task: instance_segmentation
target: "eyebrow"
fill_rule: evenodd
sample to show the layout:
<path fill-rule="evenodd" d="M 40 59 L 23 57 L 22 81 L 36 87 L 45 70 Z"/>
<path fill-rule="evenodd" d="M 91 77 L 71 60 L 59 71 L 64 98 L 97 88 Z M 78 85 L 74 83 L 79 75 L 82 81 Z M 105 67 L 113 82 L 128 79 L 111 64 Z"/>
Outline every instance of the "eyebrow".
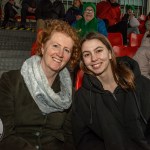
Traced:
<path fill-rule="evenodd" d="M 88 9 L 84 9 L 87 10 L 93 10 L 93 8 L 86 8 Z"/>
<path fill-rule="evenodd" d="M 101 49 L 105 48 L 101 46 L 97 46 L 93 51 L 94 51 L 100 48 Z M 89 52 L 90 51 L 86 50 L 81 53 Z"/>

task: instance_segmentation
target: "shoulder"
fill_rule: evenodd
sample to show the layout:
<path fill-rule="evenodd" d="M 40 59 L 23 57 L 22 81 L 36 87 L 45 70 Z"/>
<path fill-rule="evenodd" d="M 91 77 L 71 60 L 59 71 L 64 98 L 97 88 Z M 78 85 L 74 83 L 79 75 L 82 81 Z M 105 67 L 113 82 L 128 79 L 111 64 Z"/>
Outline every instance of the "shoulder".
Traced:
<path fill-rule="evenodd" d="M 1 81 L 6 81 L 4 82 L 8 81 L 6 82 L 12 82 L 13 84 L 20 79 L 22 79 L 22 74 L 21 76 L 20 70 L 10 70 L 12 71 L 4 72 L 1 76 L 0 82 Z"/>
<path fill-rule="evenodd" d="M 136 77 L 139 76 L 141 76 L 141 73 L 138 62 L 134 60 L 134 59 L 127 56 L 122 56 L 124 57 L 117 57 L 117 63 L 119 64 L 123 64 L 127 67 L 133 72 Z"/>
<path fill-rule="evenodd" d="M 11 77 L 16 76 L 17 76 L 21 75 L 20 70 L 11 70 L 7 72 L 5 72 L 1 75 L 3 76 L 4 75 L 5 76 L 6 75 Z"/>
<path fill-rule="evenodd" d="M 105 23 L 102 19 L 98 18 L 97 19 L 98 24 L 105 24 Z"/>
<path fill-rule="evenodd" d="M 111 6 L 109 2 L 105 1 L 100 1 L 102 2 L 97 3 L 97 6 L 104 6 L 102 7 L 107 6 L 105 7 L 110 6 Z"/>
<path fill-rule="evenodd" d="M 149 102 L 150 96 L 150 91 L 149 93 L 150 85 L 150 79 L 149 79 L 146 77 L 142 75 L 141 76 L 137 78 L 135 82 L 136 84 L 136 90 L 138 90 L 141 101 L 141 103 L 148 103 L 149 104 L 148 107 L 150 107 L 150 100 Z"/>

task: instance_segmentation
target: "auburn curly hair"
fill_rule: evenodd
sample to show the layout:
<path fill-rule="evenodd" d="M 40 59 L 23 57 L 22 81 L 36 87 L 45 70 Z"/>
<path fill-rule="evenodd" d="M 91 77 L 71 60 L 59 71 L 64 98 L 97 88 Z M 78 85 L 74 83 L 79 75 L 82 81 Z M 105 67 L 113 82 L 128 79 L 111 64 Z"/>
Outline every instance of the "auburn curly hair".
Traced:
<path fill-rule="evenodd" d="M 60 32 L 65 34 L 69 36 L 74 42 L 71 58 L 69 62 L 69 65 L 71 69 L 73 69 L 79 61 L 81 51 L 80 48 L 80 43 L 78 35 L 75 29 L 72 28 L 67 22 L 60 20 L 54 19 L 56 20 L 46 20 L 45 23 L 44 29 L 42 29 L 42 30 L 38 32 L 37 36 L 36 45 L 36 49 L 35 47 L 36 54 L 42 57 L 42 53 L 41 48 L 42 48 L 42 44 L 44 45 L 51 37 L 52 33 L 56 32 Z"/>

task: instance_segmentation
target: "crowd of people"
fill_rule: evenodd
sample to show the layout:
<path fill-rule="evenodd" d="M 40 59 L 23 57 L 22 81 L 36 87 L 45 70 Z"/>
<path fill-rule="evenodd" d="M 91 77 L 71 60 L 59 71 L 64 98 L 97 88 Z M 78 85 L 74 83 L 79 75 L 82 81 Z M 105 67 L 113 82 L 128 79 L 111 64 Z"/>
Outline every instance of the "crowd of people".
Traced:
<path fill-rule="evenodd" d="M 44 20 L 51 19 L 59 19 L 67 21 L 70 25 L 74 24 L 76 21 L 81 23 L 76 23 L 82 26 L 81 28 L 83 28 L 83 23 L 86 22 L 84 13 L 84 9 L 83 4 L 81 0 L 73 0 L 72 8 L 71 6 L 65 13 L 65 8 L 63 3 L 59 0 L 23 0 L 21 4 L 20 5 L 15 2 L 15 0 L 10 0 L 5 4 L 4 11 L 4 20 L 2 24 L 2 27 L 6 27 L 9 20 L 12 19 L 16 20 L 15 19 L 18 14 L 17 15 L 16 9 L 21 9 L 21 21 L 19 27 L 20 28 L 26 28 L 26 17 L 29 16 L 34 16 L 36 20 L 37 26 L 37 31 L 42 28 L 43 28 Z M 127 36 L 132 32 L 139 34 L 139 30 L 138 29 L 139 23 L 138 19 L 135 18 L 134 11 L 134 6 L 130 5 L 126 5 L 126 14 L 122 15 L 121 10 L 120 4 L 115 0 L 107 0 L 105 1 L 101 1 L 95 5 L 96 4 L 92 3 L 94 10 L 94 15 L 92 19 L 95 20 L 99 20 L 97 21 L 98 23 L 98 27 L 94 27 L 95 29 L 93 30 L 101 30 L 99 26 L 104 26 L 107 30 L 107 32 L 118 32 L 122 33 L 124 46 L 125 45 L 127 44 Z M 92 26 L 86 25 L 87 30 L 92 30 L 90 28 L 94 28 L 92 27 L 96 25 L 93 25 Z M 92 14 L 92 12 L 88 12 L 88 15 Z M 101 22 L 104 21 L 104 23 Z"/>
<path fill-rule="evenodd" d="M 138 26 L 139 22 L 134 15 L 134 6 L 126 6 L 126 14 L 122 17 L 120 6 L 115 0 L 100 1 L 97 5 L 91 2 L 82 3 L 82 0 L 74 0 L 72 5 L 65 14 L 64 4 L 58 0 L 23 0 L 21 14 L 22 15 L 20 27 L 25 28 L 26 24 L 25 19 L 27 15 L 35 15 L 37 22 L 37 30 L 38 31 L 36 42 L 35 53 L 23 63 L 20 69 L 16 70 L 12 70 L 3 73 L 0 79 L 0 149 L 5 150 L 15 149 L 16 150 L 117 150 L 150 150 L 150 91 L 150 28 L 150 12 L 147 16 L 146 23 L 146 30 L 141 45 L 133 58 L 127 56 L 121 57 L 116 57 L 111 44 L 107 37 L 109 32 L 121 32 L 123 36 L 123 42 L 127 45 L 127 34 L 133 32 L 139 34 Z M 82 85 L 78 90 L 75 90 L 76 74 L 80 68 L 83 72 Z M 16 5 L 13 0 L 9 0 L 7 4 L 11 9 L 13 16 L 5 17 L 3 25 L 7 24 L 8 18 L 15 17 L 17 13 L 13 9 Z"/>

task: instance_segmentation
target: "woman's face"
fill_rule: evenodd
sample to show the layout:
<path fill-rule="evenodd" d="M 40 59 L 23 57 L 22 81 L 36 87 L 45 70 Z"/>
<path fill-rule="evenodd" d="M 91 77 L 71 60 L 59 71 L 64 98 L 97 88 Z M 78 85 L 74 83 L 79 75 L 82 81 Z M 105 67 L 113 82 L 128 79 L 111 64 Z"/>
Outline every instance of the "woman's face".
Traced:
<path fill-rule="evenodd" d="M 93 8 L 89 6 L 89 7 L 86 8 L 83 15 L 86 22 L 87 22 L 91 21 L 94 17 L 94 9 Z"/>
<path fill-rule="evenodd" d="M 110 72 L 111 68 L 110 60 L 111 58 L 111 54 L 103 43 L 97 39 L 91 39 L 93 40 L 88 40 L 83 43 L 82 46 L 82 51 L 83 61 L 86 67 L 92 72 L 98 76 L 104 74 L 104 75 L 108 72 Z"/>
<path fill-rule="evenodd" d="M 74 0 L 74 6 L 79 7 L 80 7 L 81 3 L 80 0 Z"/>
<path fill-rule="evenodd" d="M 52 32 L 51 38 L 47 41 L 45 45 L 42 46 L 42 54 L 43 54 L 41 62 L 44 72 L 58 72 L 67 64 L 71 57 L 73 47 L 74 43 L 74 42 L 70 37 L 63 33 L 59 32 L 54 32 L 53 34 Z"/>

